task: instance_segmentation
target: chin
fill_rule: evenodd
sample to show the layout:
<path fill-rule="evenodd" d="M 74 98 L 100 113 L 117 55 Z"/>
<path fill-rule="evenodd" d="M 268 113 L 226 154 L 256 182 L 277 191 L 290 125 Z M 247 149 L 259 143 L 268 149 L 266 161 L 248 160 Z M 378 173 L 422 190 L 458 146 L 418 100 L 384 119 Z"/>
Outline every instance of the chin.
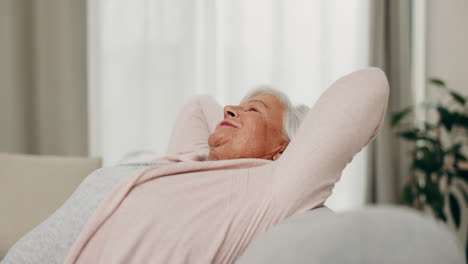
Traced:
<path fill-rule="evenodd" d="M 209 136 L 208 141 L 208 145 L 210 146 L 210 150 L 212 148 L 217 148 L 228 143 L 230 138 L 228 134 L 227 136 L 226 133 L 220 132 L 215 132 Z"/>

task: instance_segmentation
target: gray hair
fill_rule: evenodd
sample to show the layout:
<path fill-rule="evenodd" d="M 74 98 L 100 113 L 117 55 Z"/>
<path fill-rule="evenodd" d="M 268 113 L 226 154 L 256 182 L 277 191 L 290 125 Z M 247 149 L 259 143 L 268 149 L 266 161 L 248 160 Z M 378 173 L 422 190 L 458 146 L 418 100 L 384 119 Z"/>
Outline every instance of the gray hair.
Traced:
<path fill-rule="evenodd" d="M 273 96 L 279 100 L 285 108 L 283 120 L 283 137 L 287 142 L 291 141 L 294 137 L 299 127 L 306 115 L 309 110 L 309 107 L 303 104 L 295 106 L 291 103 L 290 99 L 282 92 L 265 85 L 261 85 L 254 89 L 249 92 L 241 101 L 241 103 L 247 102 L 251 98 L 258 95 L 269 95 Z"/>

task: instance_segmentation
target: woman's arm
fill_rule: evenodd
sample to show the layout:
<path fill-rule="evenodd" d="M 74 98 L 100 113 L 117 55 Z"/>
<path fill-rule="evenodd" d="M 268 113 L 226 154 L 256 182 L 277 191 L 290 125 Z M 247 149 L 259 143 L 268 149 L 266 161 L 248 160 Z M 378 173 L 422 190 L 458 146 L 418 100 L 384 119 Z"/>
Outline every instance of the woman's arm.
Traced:
<path fill-rule="evenodd" d="M 306 116 L 295 137 L 291 142 L 280 159 L 274 163 L 273 195 L 276 202 L 284 204 L 288 210 L 298 211 L 302 208 L 306 210 L 323 204 L 326 198 L 330 195 L 334 185 L 340 178 L 342 171 L 355 155 L 377 135 L 379 128 L 383 121 L 387 106 L 389 94 L 388 83 L 385 74 L 378 68 L 368 68 L 350 74 L 338 80 L 324 92 Z"/>
<path fill-rule="evenodd" d="M 179 114 L 170 139 L 166 155 L 170 155 L 193 152 L 204 148 L 208 148 L 208 137 L 213 132 L 217 125 L 223 118 L 223 109 L 213 98 L 207 95 L 199 95 L 201 96 L 196 96 L 186 103 L 183 109 Z"/>

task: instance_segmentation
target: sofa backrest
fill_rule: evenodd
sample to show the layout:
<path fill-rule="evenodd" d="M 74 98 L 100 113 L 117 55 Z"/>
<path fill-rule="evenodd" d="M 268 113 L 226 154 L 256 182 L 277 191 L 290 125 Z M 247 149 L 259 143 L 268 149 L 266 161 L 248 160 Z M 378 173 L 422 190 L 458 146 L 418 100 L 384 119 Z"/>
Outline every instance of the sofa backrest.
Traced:
<path fill-rule="evenodd" d="M 95 158 L 61 157 L 27 155 L 0 153 L 0 261 L 11 246 L 23 235 L 39 224 L 55 211 L 71 194 L 83 179 L 93 171 L 101 167 L 101 158 Z"/>

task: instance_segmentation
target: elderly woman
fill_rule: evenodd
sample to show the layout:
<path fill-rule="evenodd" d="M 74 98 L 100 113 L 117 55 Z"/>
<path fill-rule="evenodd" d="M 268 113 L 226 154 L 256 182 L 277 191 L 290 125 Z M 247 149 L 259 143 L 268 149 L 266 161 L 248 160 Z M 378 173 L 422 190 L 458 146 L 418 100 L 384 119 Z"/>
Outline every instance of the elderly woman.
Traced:
<path fill-rule="evenodd" d="M 154 161 L 154 165 L 123 179 L 102 201 L 86 221 L 67 256 L 65 263 L 233 263 L 256 237 L 288 217 L 322 205 L 330 195 L 344 168 L 360 150 L 375 137 L 385 114 L 388 98 L 388 84 L 382 71 L 374 68 L 368 68 L 343 77 L 326 90 L 310 111 L 305 106 L 293 107 L 285 95 L 272 89 L 257 89 L 245 97 L 239 105 L 221 107 L 209 96 L 197 96 L 185 106 L 177 121 L 170 141 L 167 155 Z"/>

